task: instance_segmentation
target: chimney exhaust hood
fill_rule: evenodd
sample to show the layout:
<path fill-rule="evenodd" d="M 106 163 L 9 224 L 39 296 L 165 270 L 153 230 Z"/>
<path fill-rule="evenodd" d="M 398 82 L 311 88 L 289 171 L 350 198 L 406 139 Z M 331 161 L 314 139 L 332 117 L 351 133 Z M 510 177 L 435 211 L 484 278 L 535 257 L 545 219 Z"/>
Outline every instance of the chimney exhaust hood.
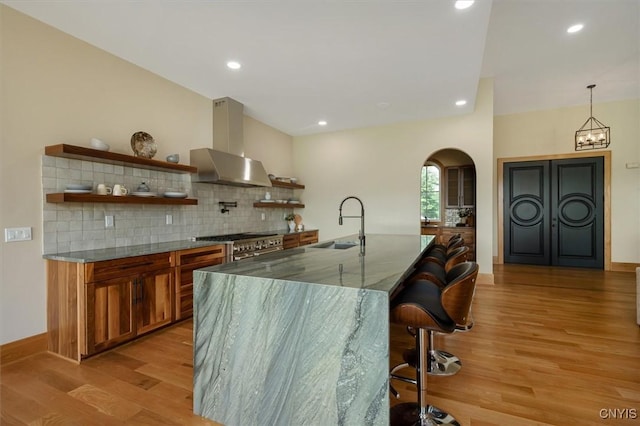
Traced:
<path fill-rule="evenodd" d="M 271 182 L 261 162 L 244 157 L 243 124 L 243 104 L 228 97 L 213 100 L 213 149 L 207 148 L 191 149 L 190 154 L 190 165 L 198 168 L 197 172 L 192 174 L 192 182 L 201 182 L 239 186 L 259 186 L 272 187 Z"/>

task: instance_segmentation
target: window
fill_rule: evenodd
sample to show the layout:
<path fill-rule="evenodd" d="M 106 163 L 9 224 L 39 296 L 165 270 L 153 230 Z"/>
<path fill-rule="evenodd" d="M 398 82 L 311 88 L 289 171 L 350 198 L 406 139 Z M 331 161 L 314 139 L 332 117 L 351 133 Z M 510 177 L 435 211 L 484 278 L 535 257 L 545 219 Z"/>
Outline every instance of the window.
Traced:
<path fill-rule="evenodd" d="M 437 165 L 433 163 L 428 163 L 422 167 L 421 180 L 421 212 L 422 220 L 425 220 L 437 222 L 441 222 L 441 196 L 440 192 L 441 168 Z"/>

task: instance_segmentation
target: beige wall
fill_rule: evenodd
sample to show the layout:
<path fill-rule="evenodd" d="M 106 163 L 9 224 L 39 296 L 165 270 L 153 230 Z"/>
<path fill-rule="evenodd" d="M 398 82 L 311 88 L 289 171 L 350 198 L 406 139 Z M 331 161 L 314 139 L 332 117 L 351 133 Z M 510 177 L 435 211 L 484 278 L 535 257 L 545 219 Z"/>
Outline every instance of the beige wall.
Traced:
<path fill-rule="evenodd" d="M 109 143 L 113 152 L 131 154 L 130 137 L 135 131 L 144 130 L 153 135 L 159 145 L 156 158 L 163 159 L 170 153 L 180 153 L 182 163 L 188 163 L 190 148 L 212 146 L 212 101 L 30 18 L 0 4 L 1 57 L 0 129 L 0 228 L 26 226 L 33 227 L 33 240 L 26 242 L 0 243 L 0 344 L 41 333 L 46 330 L 46 310 L 45 263 L 42 257 L 42 194 L 41 159 L 46 145 L 64 143 L 87 146 L 91 137 L 95 136 Z M 291 137 L 247 117 L 245 135 L 246 156 L 263 160 L 265 167 L 287 173 L 291 171 Z"/>
<path fill-rule="evenodd" d="M 612 159 L 611 188 L 611 234 L 612 246 L 611 261 L 640 263 L 640 169 L 626 169 L 626 163 L 640 162 L 640 99 L 598 104 L 593 105 L 593 115 L 611 128 L 611 143 L 608 148 L 611 152 Z M 589 116 L 589 107 L 584 106 L 500 116 L 494 117 L 494 159 L 502 158 L 544 155 L 574 153 L 574 133 Z M 494 255 L 497 255 L 497 236 L 494 232 Z M 494 205 L 497 205 L 497 198 L 494 192 Z"/>
<path fill-rule="evenodd" d="M 344 196 L 355 195 L 362 199 L 365 207 L 366 233 L 391 233 L 418 234 L 420 230 L 420 174 L 422 165 L 431 154 L 443 148 L 457 148 L 467 153 L 474 161 L 477 173 L 477 257 L 482 273 L 492 273 L 492 175 L 493 165 L 492 142 L 493 91 L 492 82 L 486 79 L 480 83 L 475 110 L 472 114 L 433 120 L 322 134 L 294 138 L 294 171 L 306 186 L 303 198 L 306 207 L 302 213 L 305 224 L 320 228 L 322 240 L 358 232 L 359 220 L 346 219 L 343 226 L 338 226 L 338 207 Z M 357 202 L 350 200 L 344 207 L 344 214 L 360 214 Z"/>

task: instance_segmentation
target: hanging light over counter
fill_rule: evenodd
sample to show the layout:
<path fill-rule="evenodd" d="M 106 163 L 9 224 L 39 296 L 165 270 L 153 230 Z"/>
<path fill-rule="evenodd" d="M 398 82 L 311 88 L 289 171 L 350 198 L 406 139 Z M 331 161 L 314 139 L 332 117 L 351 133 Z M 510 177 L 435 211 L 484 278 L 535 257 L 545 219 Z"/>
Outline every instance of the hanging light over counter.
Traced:
<path fill-rule="evenodd" d="M 575 132 L 575 150 L 578 151 L 583 150 L 600 149 L 608 147 L 610 143 L 610 127 L 606 126 L 593 116 L 592 107 L 592 95 L 595 84 L 591 84 L 586 87 L 590 90 L 590 117 L 585 122 L 580 129 Z"/>

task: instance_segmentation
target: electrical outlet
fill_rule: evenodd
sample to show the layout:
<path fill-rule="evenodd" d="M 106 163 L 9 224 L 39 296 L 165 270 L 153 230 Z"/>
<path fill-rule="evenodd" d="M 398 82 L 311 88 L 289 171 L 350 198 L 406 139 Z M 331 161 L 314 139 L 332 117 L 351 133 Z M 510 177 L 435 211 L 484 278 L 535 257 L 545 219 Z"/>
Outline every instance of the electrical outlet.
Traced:
<path fill-rule="evenodd" d="M 265 213 L 261 213 L 261 219 L 263 222 L 266 218 L 266 217 Z"/>
<path fill-rule="evenodd" d="M 32 236 L 31 227 L 19 227 L 15 228 L 5 228 L 5 242 L 9 242 L 26 241 L 32 240 Z"/>
<path fill-rule="evenodd" d="M 112 215 L 106 215 L 105 218 L 105 228 L 114 228 L 114 216 Z"/>
<path fill-rule="evenodd" d="M 171 214 L 167 214 L 166 217 L 166 225 L 171 225 L 173 223 L 173 219 Z"/>

